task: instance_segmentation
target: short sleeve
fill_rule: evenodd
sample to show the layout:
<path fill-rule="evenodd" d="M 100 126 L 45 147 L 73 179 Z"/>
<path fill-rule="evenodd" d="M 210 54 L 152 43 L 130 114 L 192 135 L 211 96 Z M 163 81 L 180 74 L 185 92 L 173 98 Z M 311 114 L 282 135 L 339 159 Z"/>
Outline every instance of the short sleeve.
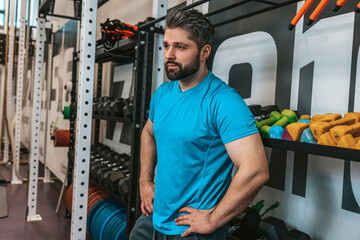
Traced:
<path fill-rule="evenodd" d="M 258 131 L 256 127 L 254 117 L 244 101 L 241 97 L 233 88 L 228 88 L 221 91 L 213 98 L 213 102 L 212 106 L 213 110 L 213 115 L 212 120 L 222 140 L 223 144 L 257 133 Z"/>
<path fill-rule="evenodd" d="M 162 85 L 160 85 L 160 87 L 156 90 L 152 96 L 150 103 L 149 116 L 150 120 L 154 123 L 155 114 L 156 106 L 158 103 L 159 95 L 162 95 L 159 93 L 163 90 L 160 89 L 162 89 Z"/>

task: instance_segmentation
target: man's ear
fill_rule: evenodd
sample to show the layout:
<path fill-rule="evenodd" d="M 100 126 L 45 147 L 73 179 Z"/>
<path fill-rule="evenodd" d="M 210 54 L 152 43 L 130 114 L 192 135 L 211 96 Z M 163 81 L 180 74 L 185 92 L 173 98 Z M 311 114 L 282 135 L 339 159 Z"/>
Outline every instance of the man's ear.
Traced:
<path fill-rule="evenodd" d="M 200 59 L 201 61 L 205 61 L 209 58 L 211 51 L 211 46 L 209 44 L 205 44 L 202 48 L 200 54 Z"/>

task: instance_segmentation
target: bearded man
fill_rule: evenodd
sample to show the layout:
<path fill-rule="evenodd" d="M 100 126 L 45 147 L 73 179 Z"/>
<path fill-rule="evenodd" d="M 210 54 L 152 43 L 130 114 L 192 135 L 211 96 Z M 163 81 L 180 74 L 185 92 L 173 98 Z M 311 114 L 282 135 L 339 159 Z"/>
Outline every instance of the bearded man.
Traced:
<path fill-rule="evenodd" d="M 227 223 L 246 208 L 254 198 L 262 186 L 269 178 L 268 167 L 263 145 L 252 114 L 243 100 L 236 91 L 214 75 L 207 67 L 206 62 L 210 55 L 214 29 L 209 20 L 197 10 L 178 10 L 167 14 L 165 32 L 163 44 L 165 69 L 169 82 L 163 83 L 151 98 L 149 117 L 141 135 L 141 157 L 140 190 L 142 215 L 134 226 L 130 239 L 142 240 L 147 239 L 164 240 L 180 239 L 225 240 L 227 233 Z M 232 179 L 231 173 L 234 165 L 239 169 Z M 157 166 L 156 178 L 154 183 L 154 167 Z"/>

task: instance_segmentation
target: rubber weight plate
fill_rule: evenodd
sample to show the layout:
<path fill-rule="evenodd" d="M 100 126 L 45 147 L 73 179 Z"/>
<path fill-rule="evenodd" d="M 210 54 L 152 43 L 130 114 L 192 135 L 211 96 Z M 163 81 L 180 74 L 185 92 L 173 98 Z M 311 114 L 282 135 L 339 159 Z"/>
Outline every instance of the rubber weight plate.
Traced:
<path fill-rule="evenodd" d="M 116 235 L 118 234 L 119 226 L 121 226 L 123 224 L 123 220 L 121 216 L 121 214 L 117 214 L 119 215 L 116 215 L 117 223 L 114 227 L 112 232 L 111 239 L 116 239 Z"/>
<path fill-rule="evenodd" d="M 118 225 L 117 232 L 114 238 L 116 240 L 125 240 L 126 234 L 126 217 L 124 217 L 123 221 Z"/>
<path fill-rule="evenodd" d="M 90 231 L 91 227 L 91 223 L 96 212 L 97 212 L 98 208 L 100 208 L 106 200 L 107 199 L 102 199 L 96 203 L 91 209 L 88 215 L 87 220 L 87 226 L 89 230 L 90 235 L 91 235 Z"/>
<path fill-rule="evenodd" d="M 102 225 L 108 214 L 109 214 L 113 211 L 116 210 L 116 206 L 113 204 L 116 204 L 116 201 L 114 199 L 110 198 L 108 198 L 106 202 L 104 202 L 103 206 L 100 207 L 94 215 L 91 226 L 92 229 L 90 230 L 92 237 L 93 235 L 94 240 L 99 240 L 100 238 L 100 232 Z"/>
<path fill-rule="evenodd" d="M 116 209 L 118 210 L 113 211 L 109 214 L 106 217 L 106 218 L 103 223 L 100 231 L 100 240 L 105 239 L 107 238 L 104 238 L 104 231 L 107 225 L 114 216 L 122 210 L 120 209 Z"/>
<path fill-rule="evenodd" d="M 116 221 L 116 214 L 114 214 L 110 219 L 105 228 L 104 229 L 103 235 L 102 236 L 104 240 L 106 240 L 111 239 L 112 229 L 116 226 L 114 225 Z"/>
<path fill-rule="evenodd" d="M 122 220 L 119 216 L 120 215 L 115 215 L 114 219 L 114 223 L 110 233 L 110 238 L 108 239 L 115 239 L 115 237 L 117 233 L 118 226 L 121 224 Z"/>
<path fill-rule="evenodd" d="M 95 224 L 98 219 L 98 218 L 102 211 L 109 203 L 108 199 L 104 199 L 104 201 L 101 201 L 101 203 L 99 207 L 98 207 L 94 213 L 92 218 L 90 222 L 89 229 L 90 234 L 91 236 L 94 240 L 98 240 L 96 233 L 97 233 L 95 228 L 96 226 L 96 224 Z"/>

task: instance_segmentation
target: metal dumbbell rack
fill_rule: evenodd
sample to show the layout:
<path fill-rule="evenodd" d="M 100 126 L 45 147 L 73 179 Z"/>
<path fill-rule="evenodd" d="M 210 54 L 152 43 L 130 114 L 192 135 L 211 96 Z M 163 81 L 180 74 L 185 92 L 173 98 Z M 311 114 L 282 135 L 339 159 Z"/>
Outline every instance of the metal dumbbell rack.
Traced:
<path fill-rule="evenodd" d="M 135 37 L 121 40 L 115 49 L 108 50 L 125 56 L 123 59 L 114 55 L 111 56 L 105 52 L 105 50 L 101 48 L 97 49 L 98 74 L 97 85 L 97 98 L 101 98 L 102 68 L 103 62 L 114 61 L 128 63 L 129 61 L 129 54 L 133 56 L 135 60 L 134 63 L 133 75 L 134 83 L 134 99 L 133 106 L 134 106 L 131 123 L 132 128 L 131 147 L 130 176 L 130 185 L 128 201 L 128 212 L 127 233 L 129 233 L 140 213 L 139 208 L 138 178 L 139 174 L 140 150 L 140 145 L 141 131 L 147 119 L 151 95 L 152 83 L 154 47 L 154 35 L 155 31 L 162 32 L 162 29 L 156 29 L 155 24 L 151 24 L 143 28 L 139 27 L 140 29 Z M 112 118 L 101 116 L 94 116 L 95 120 L 95 137 L 94 142 L 99 142 L 100 120 L 121 121 L 127 120 L 122 118 Z M 151 21 L 153 19 L 148 19 L 147 22 Z"/>

